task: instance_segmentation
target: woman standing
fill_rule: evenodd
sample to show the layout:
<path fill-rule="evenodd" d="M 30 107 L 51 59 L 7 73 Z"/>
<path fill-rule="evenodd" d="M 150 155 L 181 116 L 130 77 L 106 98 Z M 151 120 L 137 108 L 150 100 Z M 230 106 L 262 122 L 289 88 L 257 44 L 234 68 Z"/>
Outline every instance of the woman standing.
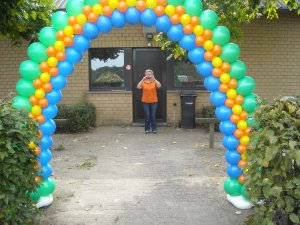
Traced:
<path fill-rule="evenodd" d="M 153 71 L 149 69 L 148 68 L 145 72 L 143 79 L 138 83 L 137 88 L 143 90 L 142 98 L 143 106 L 145 114 L 145 132 L 147 135 L 150 131 L 150 127 L 152 132 L 156 134 L 157 133 L 156 120 L 156 116 L 158 101 L 157 92 L 157 88 L 161 88 L 161 83 L 155 79 Z"/>

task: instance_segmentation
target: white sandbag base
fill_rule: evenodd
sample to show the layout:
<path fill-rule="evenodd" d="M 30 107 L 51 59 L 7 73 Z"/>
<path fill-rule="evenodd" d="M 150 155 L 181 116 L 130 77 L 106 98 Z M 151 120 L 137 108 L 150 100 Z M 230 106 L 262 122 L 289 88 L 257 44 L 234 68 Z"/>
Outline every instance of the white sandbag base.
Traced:
<path fill-rule="evenodd" d="M 236 208 L 241 209 L 249 209 L 253 207 L 253 205 L 248 201 L 244 199 L 242 195 L 238 196 L 231 196 L 227 194 L 227 198 L 229 202 L 233 204 Z"/>
<path fill-rule="evenodd" d="M 53 197 L 51 194 L 48 196 L 40 197 L 40 199 L 38 201 L 36 205 L 37 208 L 45 207 L 51 205 L 53 201 Z"/>

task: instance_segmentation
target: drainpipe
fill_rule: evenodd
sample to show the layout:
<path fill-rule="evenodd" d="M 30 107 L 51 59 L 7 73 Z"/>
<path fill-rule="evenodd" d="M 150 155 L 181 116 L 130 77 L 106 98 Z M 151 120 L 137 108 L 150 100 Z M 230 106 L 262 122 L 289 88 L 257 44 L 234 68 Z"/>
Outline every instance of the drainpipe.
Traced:
<path fill-rule="evenodd" d="M 176 108 L 177 104 L 175 103 L 173 103 L 173 123 L 174 129 L 176 126 Z"/>

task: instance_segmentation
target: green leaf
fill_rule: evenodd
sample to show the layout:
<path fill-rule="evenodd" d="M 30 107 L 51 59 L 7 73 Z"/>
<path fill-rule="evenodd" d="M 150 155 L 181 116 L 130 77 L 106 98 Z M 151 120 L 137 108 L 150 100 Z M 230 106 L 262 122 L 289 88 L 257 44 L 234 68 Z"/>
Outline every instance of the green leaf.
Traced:
<path fill-rule="evenodd" d="M 289 215 L 290 220 L 294 223 L 297 224 L 299 224 L 300 220 L 299 221 L 299 216 L 293 213 Z"/>

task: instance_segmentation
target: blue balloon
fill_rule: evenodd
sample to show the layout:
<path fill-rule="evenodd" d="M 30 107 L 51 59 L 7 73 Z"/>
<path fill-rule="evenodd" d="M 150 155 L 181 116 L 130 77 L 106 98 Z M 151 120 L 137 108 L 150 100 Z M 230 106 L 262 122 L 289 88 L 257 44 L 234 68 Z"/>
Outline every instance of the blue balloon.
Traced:
<path fill-rule="evenodd" d="M 194 49 L 196 45 L 195 44 L 195 35 L 193 34 L 187 34 L 185 35 L 180 39 L 179 44 L 182 48 L 189 51 L 190 50 Z"/>
<path fill-rule="evenodd" d="M 237 128 L 236 124 L 232 123 L 232 122 L 228 120 L 226 121 L 222 121 L 219 126 L 221 132 L 227 136 L 230 135 L 232 135 Z"/>
<path fill-rule="evenodd" d="M 210 96 L 210 100 L 213 105 L 217 107 L 224 105 L 226 98 L 227 98 L 226 94 L 223 93 L 219 91 L 215 91 L 211 93 Z"/>
<path fill-rule="evenodd" d="M 166 32 L 170 29 L 171 25 L 172 25 L 168 16 L 167 15 L 163 15 L 163 16 L 157 18 L 156 23 L 156 29 L 159 31 Z"/>
<path fill-rule="evenodd" d="M 65 87 L 67 83 L 67 79 L 66 77 L 62 75 L 57 75 L 59 76 L 52 76 L 50 80 L 50 82 L 52 86 L 53 89 L 57 90 L 61 89 Z"/>
<path fill-rule="evenodd" d="M 71 47 L 67 47 L 65 50 L 67 62 L 68 61 L 72 63 L 77 63 L 81 61 L 82 57 L 82 53 L 77 51 L 76 50 L 75 48 Z"/>
<path fill-rule="evenodd" d="M 45 164 L 44 166 L 43 164 L 38 173 L 38 174 L 44 178 L 45 179 L 51 176 L 52 174 L 52 168 L 49 164 Z"/>
<path fill-rule="evenodd" d="M 74 48 L 79 52 L 85 52 L 90 46 L 90 40 L 84 36 L 82 35 L 75 35 L 74 38 Z"/>
<path fill-rule="evenodd" d="M 238 163 L 241 159 L 241 155 L 236 151 L 227 151 L 225 155 L 226 161 L 230 164 L 237 165 Z"/>
<path fill-rule="evenodd" d="M 98 36 L 99 35 L 99 31 L 96 25 L 90 22 L 86 22 L 83 26 L 82 30 L 83 32 L 83 34 L 86 38 L 91 39 L 96 39 Z"/>
<path fill-rule="evenodd" d="M 51 118 L 50 120 L 46 120 L 43 124 L 39 125 L 39 129 L 41 130 L 43 135 L 50 135 L 54 133 L 56 129 L 56 125 L 54 121 Z"/>
<path fill-rule="evenodd" d="M 73 64 L 67 61 L 60 61 L 62 62 L 58 62 L 57 67 L 59 70 L 59 75 L 68 76 L 72 74 L 74 66 Z"/>
<path fill-rule="evenodd" d="M 42 151 L 43 150 L 50 149 L 53 143 L 52 137 L 48 135 L 43 135 L 40 140 L 40 144 L 39 145 Z"/>
<path fill-rule="evenodd" d="M 226 170 L 228 175 L 232 178 L 237 178 L 242 175 L 243 171 L 236 165 L 230 165 L 226 168 L 228 169 Z"/>
<path fill-rule="evenodd" d="M 168 38 L 172 41 L 179 41 L 184 35 L 183 26 L 180 24 L 176 25 L 171 26 L 167 33 Z"/>
<path fill-rule="evenodd" d="M 40 152 L 42 153 L 37 157 L 39 158 L 37 158 L 40 163 L 43 164 L 47 164 L 52 158 L 52 154 L 50 150 L 47 149 Z"/>
<path fill-rule="evenodd" d="M 137 7 L 129 7 L 125 14 L 125 16 L 127 23 L 132 24 L 130 25 L 135 25 L 139 23 L 140 23 L 140 12 L 135 8 Z"/>
<path fill-rule="evenodd" d="M 48 106 L 42 109 L 42 114 L 45 116 L 46 120 L 52 119 L 56 117 L 58 112 L 58 107 L 55 105 L 49 104 Z"/>
<path fill-rule="evenodd" d="M 208 76 L 210 77 L 206 77 L 204 80 L 204 85 L 206 88 L 206 89 L 210 91 L 214 91 L 218 90 L 220 83 L 220 79 L 216 77 L 212 76 Z"/>
<path fill-rule="evenodd" d="M 229 120 L 232 114 L 232 109 L 224 105 L 223 106 L 217 107 L 215 113 L 217 118 L 221 121 L 225 121 Z"/>
<path fill-rule="evenodd" d="M 204 48 L 200 47 L 195 47 L 197 48 L 194 48 L 188 52 L 188 58 L 191 62 L 195 64 L 199 64 L 204 61 L 204 56 L 205 52 Z M 198 72 L 199 74 L 199 71 Z"/>
<path fill-rule="evenodd" d="M 198 74 L 204 77 L 207 77 L 212 76 L 212 71 L 214 67 L 213 67 L 212 63 L 205 60 L 204 61 L 197 65 L 197 70 Z"/>
<path fill-rule="evenodd" d="M 113 11 L 113 12 L 111 16 L 111 21 L 113 26 L 117 28 L 121 28 L 124 27 L 126 22 L 125 21 L 125 17 L 123 13 L 117 10 Z"/>
<path fill-rule="evenodd" d="M 54 104 L 54 105 L 60 102 L 60 101 L 62 97 L 62 92 L 60 90 L 56 90 L 54 89 L 50 91 L 51 92 L 46 93 L 46 97 L 49 103 L 50 104 Z"/>
<path fill-rule="evenodd" d="M 112 23 L 110 19 L 108 17 L 104 16 L 100 16 L 98 19 L 98 20 L 96 24 L 98 28 L 99 32 L 103 33 L 107 33 L 112 30 Z"/>
<path fill-rule="evenodd" d="M 144 10 L 141 14 L 141 23 L 146 26 L 150 26 L 149 27 L 154 25 L 156 21 L 157 16 L 156 15 L 153 9 L 150 9 L 148 8 Z"/>
<path fill-rule="evenodd" d="M 226 136 L 222 139 L 224 140 L 222 141 L 225 148 L 229 150 L 236 150 L 236 148 L 237 148 L 239 144 L 239 140 L 234 136 L 232 135 L 228 135 L 230 136 Z"/>

